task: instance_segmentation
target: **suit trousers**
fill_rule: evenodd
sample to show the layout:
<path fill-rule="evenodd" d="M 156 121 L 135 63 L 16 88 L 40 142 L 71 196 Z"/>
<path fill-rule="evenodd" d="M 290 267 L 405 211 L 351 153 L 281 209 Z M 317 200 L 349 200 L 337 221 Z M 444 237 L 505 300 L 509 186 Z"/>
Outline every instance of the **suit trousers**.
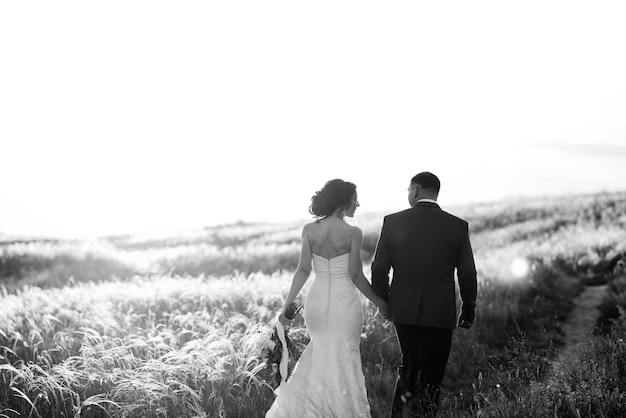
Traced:
<path fill-rule="evenodd" d="M 402 365 L 398 370 L 398 375 L 392 408 L 392 417 L 401 417 L 405 412 L 409 412 L 412 416 L 435 414 L 438 408 L 442 382 L 450 351 L 452 339 L 452 329 L 419 326 L 400 324 L 394 324 L 402 353 Z"/>

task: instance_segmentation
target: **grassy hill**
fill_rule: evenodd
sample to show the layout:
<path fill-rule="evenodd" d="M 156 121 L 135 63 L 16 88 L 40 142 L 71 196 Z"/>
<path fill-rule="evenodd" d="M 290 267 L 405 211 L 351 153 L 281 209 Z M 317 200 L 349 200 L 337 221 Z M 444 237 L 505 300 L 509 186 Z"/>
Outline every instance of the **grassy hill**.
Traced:
<path fill-rule="evenodd" d="M 106 416 L 133 417 L 262 416 L 273 400 L 271 376 L 254 351 L 254 340 L 273 321 L 288 290 L 292 272 L 297 263 L 302 221 L 279 224 L 232 224 L 176 235 L 115 236 L 89 241 L 0 237 L 0 416 Z M 626 412 L 626 387 L 620 373 L 626 372 L 625 333 L 626 277 L 612 274 L 611 260 L 626 252 L 626 193 L 599 194 L 502 202 L 449 209 L 453 213 L 468 220 L 480 280 L 476 326 L 470 331 L 456 330 L 445 381 L 442 416 L 623 416 Z M 373 417 L 387 416 L 400 357 L 392 326 L 377 316 L 374 306 L 364 301 L 366 319 L 360 348 Z M 572 308 L 572 300 L 586 284 L 610 283 L 597 331 L 582 356 L 586 366 L 576 365 L 548 385 L 544 379 L 563 340 L 560 325 Z M 363 257 L 367 274 L 384 214 L 364 214 L 350 222 L 364 229 Z M 301 318 L 290 331 L 297 351 L 309 341 Z"/>

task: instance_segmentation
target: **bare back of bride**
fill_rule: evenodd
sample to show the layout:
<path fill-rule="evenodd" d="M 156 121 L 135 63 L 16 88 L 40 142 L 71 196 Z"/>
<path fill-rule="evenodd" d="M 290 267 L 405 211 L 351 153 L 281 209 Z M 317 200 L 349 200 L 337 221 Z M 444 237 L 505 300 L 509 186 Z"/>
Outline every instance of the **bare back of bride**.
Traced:
<path fill-rule="evenodd" d="M 311 340 L 298 361 L 289 380 L 277 390 L 277 397 L 265 417 L 370 417 L 370 410 L 360 356 L 360 339 L 363 323 L 362 294 L 372 301 L 384 312 L 388 310 L 386 302 L 375 294 L 363 273 L 361 257 L 362 233 L 359 228 L 350 225 L 343 220 L 344 216 L 353 216 L 358 204 L 355 184 L 336 179 L 330 181 L 312 197 L 310 212 L 319 219 L 304 226 L 299 264 L 297 268 L 279 320 L 285 324 L 289 322 L 284 315 L 284 310 L 294 301 L 313 270 L 315 278 L 307 293 L 304 308 L 304 318 Z"/>

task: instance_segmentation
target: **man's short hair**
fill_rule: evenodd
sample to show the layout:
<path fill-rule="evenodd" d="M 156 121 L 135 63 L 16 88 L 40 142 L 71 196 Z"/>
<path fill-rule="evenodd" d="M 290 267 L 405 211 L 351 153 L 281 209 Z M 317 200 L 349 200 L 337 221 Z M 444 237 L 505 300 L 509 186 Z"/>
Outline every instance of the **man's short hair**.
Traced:
<path fill-rule="evenodd" d="M 437 176 L 429 172 L 421 172 L 414 176 L 411 180 L 411 184 L 417 184 L 422 188 L 428 190 L 438 193 L 440 189 L 440 181 Z"/>

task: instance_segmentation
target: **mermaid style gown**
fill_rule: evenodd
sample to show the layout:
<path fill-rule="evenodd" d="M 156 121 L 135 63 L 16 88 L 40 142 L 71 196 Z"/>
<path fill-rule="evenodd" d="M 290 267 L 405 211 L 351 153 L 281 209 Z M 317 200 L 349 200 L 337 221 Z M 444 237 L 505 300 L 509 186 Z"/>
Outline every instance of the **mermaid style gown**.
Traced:
<path fill-rule="evenodd" d="M 360 355 L 360 341 L 364 318 L 360 293 L 351 280 L 349 272 L 349 252 L 329 259 L 313 254 L 313 269 L 316 276 L 306 296 L 304 308 L 304 319 L 311 338 L 287 382 L 281 386 L 275 401 L 266 414 L 266 418 L 351 417 L 370 417 L 370 412 Z"/>

